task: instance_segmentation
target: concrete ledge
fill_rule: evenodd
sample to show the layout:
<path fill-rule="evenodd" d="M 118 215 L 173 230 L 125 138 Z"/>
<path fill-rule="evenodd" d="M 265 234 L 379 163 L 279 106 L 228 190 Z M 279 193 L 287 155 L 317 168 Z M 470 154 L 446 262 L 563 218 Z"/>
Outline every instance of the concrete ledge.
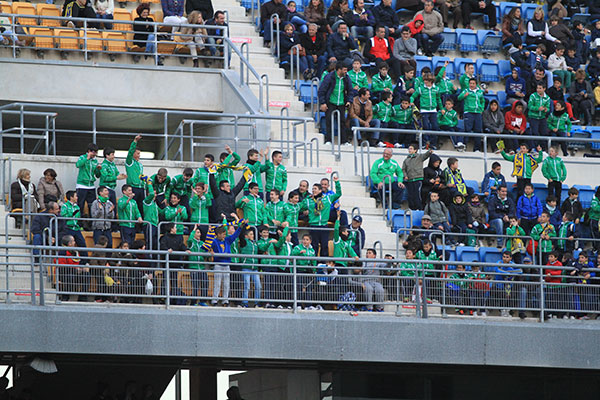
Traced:
<path fill-rule="evenodd" d="M 1 305 L 0 314 L 3 322 L 0 327 L 0 352 L 45 353 L 229 358 L 252 360 L 405 363 L 596 369 L 600 367 L 600 350 L 597 345 L 600 327 L 597 322 L 561 321 L 542 324 L 530 322 L 497 322 L 481 320 L 431 319 L 426 320 L 386 315 L 365 315 L 354 317 L 347 313 L 308 313 L 272 312 L 233 309 L 175 308 L 170 310 L 145 306 L 68 305 L 37 307 L 22 305 Z"/>

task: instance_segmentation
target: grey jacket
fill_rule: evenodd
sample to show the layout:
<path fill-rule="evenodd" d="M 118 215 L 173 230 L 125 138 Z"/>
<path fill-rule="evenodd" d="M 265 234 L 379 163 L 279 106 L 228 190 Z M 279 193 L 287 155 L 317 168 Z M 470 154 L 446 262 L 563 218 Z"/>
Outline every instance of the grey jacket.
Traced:
<path fill-rule="evenodd" d="M 96 199 L 91 206 L 91 216 L 94 220 L 92 223 L 92 229 L 105 230 L 111 230 L 111 222 L 106 219 L 115 219 L 115 211 L 114 206 L 110 200 L 107 200 L 103 207 L 100 206 L 100 202 Z M 112 211 L 108 211 L 112 209 Z"/>
<path fill-rule="evenodd" d="M 489 129 L 492 134 L 498 132 L 502 133 L 504 129 L 504 122 L 505 118 L 501 110 L 498 108 L 496 112 L 492 112 L 489 107 L 484 111 L 482 116 L 484 129 Z"/>
<path fill-rule="evenodd" d="M 424 11 L 420 11 L 414 15 L 422 14 L 424 21 L 424 28 L 421 32 L 431 36 L 432 35 L 440 34 L 444 29 L 443 19 L 441 14 L 434 10 L 430 13 L 425 13 Z"/>
<path fill-rule="evenodd" d="M 52 183 L 47 183 L 44 177 L 41 177 L 38 183 L 37 188 L 38 201 L 41 207 L 45 208 L 45 204 L 44 199 L 45 195 L 53 195 L 59 200 L 57 201 L 60 207 L 64 201 L 65 192 L 62 185 L 60 181 L 56 180 Z"/>
<path fill-rule="evenodd" d="M 425 214 L 428 214 L 431 218 L 431 220 L 434 225 L 440 223 L 444 222 L 448 222 L 448 210 L 444 203 L 439 200 L 435 202 L 430 202 L 425 206 L 424 210 Z"/>
<path fill-rule="evenodd" d="M 365 282 L 374 281 L 379 282 L 381 279 L 376 276 L 382 275 L 381 269 L 387 268 L 387 263 L 365 262 L 362 268 L 362 277 L 358 278 L 359 282 Z"/>
<path fill-rule="evenodd" d="M 432 153 L 432 150 L 428 150 L 427 152 L 423 153 L 415 154 L 415 156 L 409 156 L 403 161 L 402 168 L 403 173 L 405 181 L 411 181 L 422 180 L 424 175 L 424 171 L 423 164 L 425 160 L 429 158 Z"/>
<path fill-rule="evenodd" d="M 400 38 L 395 40 L 393 48 L 393 56 L 397 59 L 402 60 L 413 59 L 417 52 L 417 42 L 415 38 L 410 38 L 405 41 Z"/>

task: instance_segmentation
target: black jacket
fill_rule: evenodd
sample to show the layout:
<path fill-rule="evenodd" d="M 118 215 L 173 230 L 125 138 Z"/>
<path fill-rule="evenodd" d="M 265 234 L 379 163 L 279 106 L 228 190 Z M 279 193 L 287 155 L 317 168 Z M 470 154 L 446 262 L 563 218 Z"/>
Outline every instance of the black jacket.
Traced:
<path fill-rule="evenodd" d="M 260 9 L 261 21 L 263 28 L 273 14 L 278 14 L 281 22 L 287 21 L 287 16 L 288 12 L 287 7 L 283 3 L 277 4 L 272 0 L 262 4 Z"/>
<path fill-rule="evenodd" d="M 464 200 L 462 204 L 458 204 L 454 202 L 448 207 L 450 212 L 451 222 L 453 225 L 457 225 L 461 223 L 467 224 L 472 224 L 473 220 L 471 212 L 466 202 Z"/>
<path fill-rule="evenodd" d="M 46 210 L 40 215 L 35 216 L 32 221 L 31 232 L 35 235 L 44 233 L 44 229 L 49 228 L 51 219 L 56 216 Z M 65 220 L 59 219 L 58 222 L 58 231 L 56 232 L 56 228 L 53 222 L 51 228 L 54 233 L 53 237 L 57 238 L 62 237 L 61 232 L 63 232 L 65 227 Z M 49 232 L 47 232 L 46 241 L 47 244 L 50 244 L 49 237 Z"/>
<path fill-rule="evenodd" d="M 189 15 L 192 11 L 196 10 L 201 12 L 204 21 L 214 17 L 214 11 L 211 0 L 186 0 L 185 6 L 186 14 Z"/>
<path fill-rule="evenodd" d="M 224 36 L 224 29 L 219 29 L 217 28 L 211 29 L 207 28 L 207 34 L 210 36 Z M 206 21 L 205 25 L 211 26 L 210 25 L 216 26 L 217 25 L 214 18 L 211 18 Z M 228 27 L 227 23 L 223 23 L 225 24 L 221 25 L 223 28 L 227 28 Z"/>
<path fill-rule="evenodd" d="M 229 220 L 233 220 L 230 214 L 236 212 L 235 201 L 236 197 L 242 190 L 246 182 L 246 178 L 242 177 L 235 187 L 229 192 L 223 191 L 217 186 L 215 176 L 214 174 L 210 174 L 209 179 L 212 194 L 214 195 L 213 203 L 217 220 L 221 222 L 222 214 Z"/>
<path fill-rule="evenodd" d="M 302 46 L 306 51 L 307 56 L 310 55 L 315 55 L 320 56 L 324 55 L 326 49 L 326 45 L 325 41 L 321 35 L 317 33 L 315 37 L 316 38 L 314 42 L 308 34 L 309 33 L 305 33 L 300 36 L 300 42 Z"/>
<path fill-rule="evenodd" d="M 337 71 L 334 71 L 326 75 L 319 87 L 318 92 L 319 104 L 327 104 L 332 93 L 335 87 Z M 351 90 L 352 88 L 350 79 L 347 74 L 343 77 L 344 87 L 344 95 L 345 103 L 351 103 L 353 99 Z"/>
<path fill-rule="evenodd" d="M 497 196 L 490 196 L 490 199 L 488 205 L 489 220 L 500 219 L 506 216 L 516 215 L 516 209 L 514 201 L 508 196 L 504 202 L 500 200 Z"/>
<path fill-rule="evenodd" d="M 153 25 L 138 24 L 134 24 L 133 27 L 134 35 L 133 37 L 134 41 L 134 45 L 141 47 L 144 47 L 148 44 L 146 43 L 149 33 L 154 33 L 154 29 Z M 152 17 L 143 18 L 141 17 L 134 18 L 134 22 L 154 22 Z"/>
<path fill-rule="evenodd" d="M 338 32 L 328 36 L 327 45 L 327 49 L 328 57 L 335 57 L 338 62 L 343 62 L 347 58 L 351 57 L 350 51 L 358 48 L 356 42 L 350 34 L 347 39 L 344 39 Z"/>
<path fill-rule="evenodd" d="M 435 185 L 430 182 L 431 178 L 432 179 L 440 178 L 440 183 L 443 178 L 443 172 L 439 165 L 437 169 L 432 166 L 435 161 L 441 161 L 441 158 L 435 154 L 431 154 L 428 165 L 424 170 L 424 177 L 422 185 L 422 190 L 425 192 L 429 192 L 434 189 Z"/>
<path fill-rule="evenodd" d="M 175 252 L 176 251 L 186 251 L 187 247 L 183 241 L 183 235 L 167 233 L 160 238 L 159 245 L 159 249 L 165 251 L 170 249 Z M 182 256 L 178 255 L 169 255 L 169 260 L 178 261 L 182 260 Z M 173 265 L 169 264 L 169 268 L 179 268 L 182 266 L 179 264 Z"/>
<path fill-rule="evenodd" d="M 381 25 L 390 28 L 399 28 L 399 20 L 397 15 L 395 11 L 391 6 L 387 7 L 381 2 L 378 6 L 371 8 L 374 15 L 377 25 Z"/>
<path fill-rule="evenodd" d="M 581 202 L 578 200 L 574 202 L 572 202 L 567 198 L 562 204 L 560 208 L 561 213 L 563 216 L 566 212 L 570 212 L 573 214 L 573 218 L 576 219 L 580 219 L 583 214 L 583 208 Z"/>

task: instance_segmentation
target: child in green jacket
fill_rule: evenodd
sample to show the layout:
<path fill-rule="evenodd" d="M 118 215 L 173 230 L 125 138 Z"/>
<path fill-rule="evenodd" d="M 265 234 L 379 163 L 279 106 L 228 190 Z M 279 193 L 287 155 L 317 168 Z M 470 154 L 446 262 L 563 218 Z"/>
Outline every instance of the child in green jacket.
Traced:
<path fill-rule="evenodd" d="M 226 145 L 225 148 L 226 152 L 222 152 L 219 158 L 221 166 L 237 166 L 241 159 L 241 157 L 231 149 L 229 145 Z M 217 167 L 217 173 L 216 180 L 217 184 L 224 180 L 228 181 L 233 188 L 236 183 L 234 178 L 234 174 L 232 168 L 221 167 Z"/>
<path fill-rule="evenodd" d="M 172 222 L 176 224 L 176 233 L 179 235 L 183 235 L 186 230 L 183 223 L 188 220 L 188 216 L 186 208 L 180 204 L 181 196 L 177 193 L 171 193 L 170 198 L 170 202 L 168 206 L 162 211 L 164 215 L 164 220 Z"/>
<path fill-rule="evenodd" d="M 265 188 L 266 192 L 270 192 L 271 190 L 275 189 L 279 192 L 279 196 L 282 197 L 287 189 L 287 181 L 288 179 L 286 167 L 282 164 L 283 159 L 283 155 L 281 151 L 273 151 L 272 156 L 272 161 L 266 160 L 267 169 L 265 175 Z"/>
<path fill-rule="evenodd" d="M 545 92 L 545 88 L 544 84 L 538 83 L 536 87 L 536 92 L 530 95 L 527 105 L 528 109 L 527 122 L 529 122 L 531 135 L 546 137 L 548 134 L 548 127 L 546 117 L 550 107 L 550 97 Z M 544 141 L 541 141 L 543 147 Z"/>
<path fill-rule="evenodd" d="M 97 178 L 96 173 L 98 162 L 96 158 L 98 150 L 98 146 L 94 143 L 90 143 L 85 154 L 81 155 L 75 164 L 79 171 L 77 176 L 76 189 L 78 199 L 77 203 L 82 214 L 83 214 L 86 201 L 88 205 L 88 210 L 91 210 L 91 205 L 96 199 L 96 191 L 95 182 Z"/>
<path fill-rule="evenodd" d="M 256 273 L 258 270 L 259 260 L 251 257 L 246 257 L 239 260 L 243 265 L 242 267 L 243 275 L 243 282 L 242 307 L 248 307 L 248 299 L 251 280 L 254 287 L 254 297 L 255 305 L 259 304 L 261 289 L 260 275 Z M 259 254 L 259 247 L 255 239 L 254 229 L 248 227 L 245 232 L 240 236 L 239 243 L 239 254 L 252 255 Z"/>
<path fill-rule="evenodd" d="M 114 162 L 115 156 L 115 149 L 110 147 L 106 147 L 103 152 L 104 157 L 104 161 L 96 166 L 95 174 L 99 179 L 99 186 L 106 186 L 109 190 L 109 200 L 116 205 L 116 196 L 115 189 L 117 185 L 117 180 L 121 180 L 126 178 L 125 174 L 119 172 Z"/>
<path fill-rule="evenodd" d="M 564 163 L 561 158 L 557 156 L 558 151 L 556 146 L 551 146 L 549 150 L 549 155 L 544 161 L 542 167 L 542 174 L 548 181 L 547 188 L 548 186 L 548 196 L 553 195 L 559 200 L 561 197 L 562 185 L 567 176 L 567 171 Z"/>
<path fill-rule="evenodd" d="M 554 104 L 554 112 L 549 115 L 547 121 L 548 128 L 553 132 L 552 135 L 562 137 L 570 137 L 571 135 L 572 124 L 568 114 L 566 111 L 566 106 L 564 101 L 560 100 Z M 561 141 L 560 144 L 564 157 L 568 156 L 567 147 L 567 141 Z"/>
<path fill-rule="evenodd" d="M 209 283 L 208 276 L 205 270 L 204 257 L 199 253 L 207 253 L 203 248 L 204 244 L 201 239 L 202 232 L 197 225 L 196 225 L 190 234 L 187 243 L 188 250 L 191 252 L 187 259 L 191 262 L 185 265 L 189 270 L 190 278 L 192 286 L 192 294 L 193 298 L 190 304 L 194 305 L 207 306 L 206 299 L 208 295 L 208 289 Z"/>
<path fill-rule="evenodd" d="M 409 130 L 414 130 L 413 110 L 410 106 L 410 101 L 408 97 L 402 97 L 400 104 L 392 106 L 392 114 L 389 126 L 391 128 Z M 415 140 L 415 135 L 399 133 L 396 135 L 395 146 L 396 148 L 403 147 L 400 145 L 410 143 Z"/>
<path fill-rule="evenodd" d="M 372 120 L 374 128 L 387 128 L 391 120 L 393 111 L 392 110 L 392 93 L 388 92 L 382 92 L 381 95 L 381 101 L 372 107 L 373 111 L 373 120 Z M 383 139 L 383 135 L 378 131 L 373 133 L 371 141 L 371 145 L 375 145 L 375 142 L 377 142 L 377 146 L 382 147 L 384 146 Z"/>
<path fill-rule="evenodd" d="M 463 107 L 464 125 L 464 131 L 466 132 L 483 133 L 483 120 L 482 116 L 484 109 L 485 101 L 484 96 L 484 92 L 477 86 L 477 82 L 475 78 L 470 78 L 468 84 L 468 88 L 463 90 L 458 97 L 458 101 L 464 101 Z M 481 151 L 481 138 L 474 138 L 474 146 L 473 151 Z"/>
<path fill-rule="evenodd" d="M 265 208 L 263 200 L 259 195 L 258 183 L 251 183 L 249 186 L 249 194 L 245 196 L 236 203 L 236 208 L 241 208 L 244 213 L 244 217 L 248 222 L 249 225 L 256 226 L 260 225 L 264 223 L 268 223 L 268 221 L 265 222 Z"/>
<path fill-rule="evenodd" d="M 272 189 L 269 193 L 270 200 L 265 206 L 265 218 L 264 222 L 270 226 L 273 226 L 272 233 L 275 233 L 276 231 L 275 227 L 281 225 L 285 220 L 285 206 L 284 202 L 280 200 L 280 192 L 276 189 Z"/>
<path fill-rule="evenodd" d="M 392 95 L 393 86 L 392 79 L 388 74 L 389 68 L 388 63 L 382 62 L 379 66 L 379 73 L 372 77 L 371 94 L 371 100 L 373 104 L 377 103 L 382 100 L 381 96 L 384 92 L 388 92 Z"/>
<path fill-rule="evenodd" d="M 533 258 L 538 261 L 538 265 L 548 265 L 548 257 L 553 248 L 552 238 L 557 236 L 555 228 L 549 221 L 550 215 L 547 211 L 543 211 L 539 218 L 539 223 L 535 225 L 530 234 L 531 237 L 537 242 L 539 247 L 541 247 L 541 264 L 538 258 L 538 252 Z"/>
<path fill-rule="evenodd" d="M 361 70 L 361 63 L 359 59 L 355 59 L 352 64 L 352 69 L 348 71 L 348 75 L 352 84 L 352 92 L 354 97 L 356 97 L 360 88 L 368 88 L 368 83 L 367 74 Z"/>
<path fill-rule="evenodd" d="M 410 98 L 411 104 L 413 106 L 417 98 L 419 99 L 420 114 L 424 130 L 433 131 L 439 131 L 439 127 L 437 119 L 437 110 L 442 108 L 442 106 L 439 89 L 434 84 L 434 79 L 431 73 L 423 75 L 423 86 L 418 87 Z M 425 141 L 429 143 L 431 148 L 436 149 L 437 147 L 438 139 L 437 135 L 424 135 Z"/>
<path fill-rule="evenodd" d="M 447 98 L 445 102 L 445 108 L 439 111 L 437 116 L 438 120 L 438 124 L 441 131 L 457 132 L 458 116 L 457 112 L 453 109 L 454 107 L 454 102 L 451 98 Z M 451 139 L 456 150 L 460 151 L 464 151 L 465 145 L 463 144 L 464 138 L 457 136 L 451 136 Z"/>

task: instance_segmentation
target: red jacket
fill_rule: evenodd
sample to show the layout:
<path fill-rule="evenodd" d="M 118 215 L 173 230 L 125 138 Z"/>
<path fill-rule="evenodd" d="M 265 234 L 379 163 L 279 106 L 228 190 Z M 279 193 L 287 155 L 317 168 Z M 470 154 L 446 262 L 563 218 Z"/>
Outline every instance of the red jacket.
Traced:
<path fill-rule="evenodd" d="M 79 254 L 77 252 L 65 251 L 64 254 L 59 254 L 60 256 L 58 260 L 57 264 L 62 265 L 75 265 L 79 266 L 80 262 Z"/>
<path fill-rule="evenodd" d="M 516 114 L 515 110 L 516 104 L 520 101 L 515 101 L 512 106 L 510 111 L 506 112 L 505 117 L 505 127 L 507 130 L 517 128 L 522 132 L 524 132 L 526 128 L 527 123 L 525 114 L 524 110 L 521 114 Z M 522 108 L 525 110 L 525 107 Z"/>
<path fill-rule="evenodd" d="M 370 38 L 368 43 L 369 49 L 367 49 L 369 55 L 373 56 L 373 60 L 377 58 L 384 60 L 384 61 L 389 59 L 391 55 L 394 44 L 394 39 L 391 37 L 382 39 L 376 36 Z M 372 57 L 367 57 L 370 59 Z"/>
<path fill-rule="evenodd" d="M 547 283 L 561 283 L 562 281 L 561 274 L 562 276 L 562 270 L 560 269 L 552 269 L 546 268 L 544 271 L 545 276 L 544 278 Z M 547 266 L 562 267 L 562 263 L 558 260 L 551 264 L 547 264 L 549 265 Z M 552 276 L 547 276 L 549 274 Z"/>
<path fill-rule="evenodd" d="M 411 37 L 413 37 L 424 29 L 424 20 L 422 14 L 417 14 L 419 15 L 416 15 L 414 20 L 407 24 L 407 25 L 410 29 L 411 33 Z M 415 27 L 415 22 L 418 21 L 419 19 L 422 23 L 419 28 Z"/>

